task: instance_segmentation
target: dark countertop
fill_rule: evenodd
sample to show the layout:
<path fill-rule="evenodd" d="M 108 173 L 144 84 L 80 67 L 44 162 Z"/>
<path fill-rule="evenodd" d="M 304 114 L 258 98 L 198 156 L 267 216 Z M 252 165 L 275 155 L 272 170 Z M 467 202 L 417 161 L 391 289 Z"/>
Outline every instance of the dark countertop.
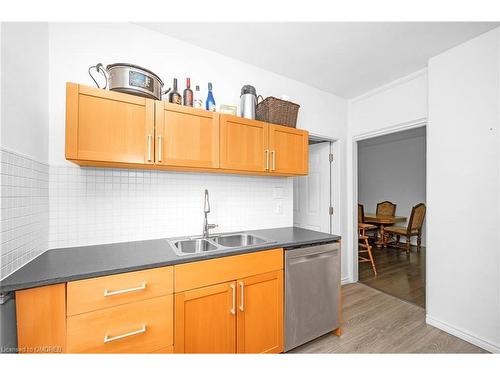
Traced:
<path fill-rule="evenodd" d="M 6 292 L 101 276 L 109 275 L 215 258 L 258 251 L 275 248 L 288 248 L 296 246 L 335 241 L 340 240 L 340 236 L 294 227 L 285 227 L 260 230 L 245 231 L 276 242 L 268 244 L 227 249 L 190 255 L 178 256 L 171 248 L 165 239 L 148 240 L 67 248 L 49 250 L 33 260 L 0 282 L 0 292 Z"/>

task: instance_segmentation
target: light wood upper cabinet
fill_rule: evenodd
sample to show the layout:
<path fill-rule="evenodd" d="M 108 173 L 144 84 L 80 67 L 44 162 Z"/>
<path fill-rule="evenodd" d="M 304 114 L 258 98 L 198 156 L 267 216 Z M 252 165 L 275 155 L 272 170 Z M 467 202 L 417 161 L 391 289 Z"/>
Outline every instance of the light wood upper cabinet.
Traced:
<path fill-rule="evenodd" d="M 66 130 L 66 158 L 72 160 L 135 164 L 153 164 L 154 108 L 154 101 L 140 97 L 69 83 L 67 87 Z"/>
<path fill-rule="evenodd" d="M 155 118 L 156 124 L 155 144 L 156 154 L 156 164 L 172 166 L 200 168 L 219 168 L 219 115 L 216 113 L 157 101 Z"/>
<path fill-rule="evenodd" d="M 182 106 L 112 91 L 89 87 L 67 82 L 66 111 L 66 159 L 85 166 L 137 168 L 168 170 L 287 176 L 306 175 L 308 171 L 308 131 L 270 124 L 264 122 Z"/>
<path fill-rule="evenodd" d="M 273 353 L 279 353 L 283 351 L 283 271 L 279 270 L 242 279 L 237 281 L 238 292 L 237 339 L 237 352 L 250 354 Z"/>
<path fill-rule="evenodd" d="M 271 171 L 275 173 L 286 174 L 308 174 L 308 132 L 303 130 L 270 124 L 269 127 L 269 142 Z"/>
<path fill-rule="evenodd" d="M 262 122 L 229 115 L 221 115 L 220 122 L 220 166 L 222 169 L 246 171 L 265 172 L 269 170 L 268 145 L 269 131 L 268 133 L 269 124 Z"/>
<path fill-rule="evenodd" d="M 179 293 L 175 295 L 175 353 L 236 353 L 236 289 L 235 282 L 228 282 Z"/>

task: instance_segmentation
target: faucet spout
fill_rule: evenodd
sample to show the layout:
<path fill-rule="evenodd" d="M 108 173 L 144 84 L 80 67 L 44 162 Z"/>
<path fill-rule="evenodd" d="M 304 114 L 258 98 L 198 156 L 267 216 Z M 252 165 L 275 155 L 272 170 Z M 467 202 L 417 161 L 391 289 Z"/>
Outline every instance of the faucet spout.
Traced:
<path fill-rule="evenodd" d="M 209 229 L 211 229 L 217 227 L 217 225 L 213 224 L 209 224 L 208 221 L 207 216 L 210 211 L 209 193 L 207 189 L 205 189 L 204 194 L 204 211 L 203 232 L 203 238 L 208 238 L 209 236 Z"/>
<path fill-rule="evenodd" d="M 210 209 L 209 194 L 208 189 L 205 189 L 204 194 L 204 212 L 205 214 L 210 213 Z"/>

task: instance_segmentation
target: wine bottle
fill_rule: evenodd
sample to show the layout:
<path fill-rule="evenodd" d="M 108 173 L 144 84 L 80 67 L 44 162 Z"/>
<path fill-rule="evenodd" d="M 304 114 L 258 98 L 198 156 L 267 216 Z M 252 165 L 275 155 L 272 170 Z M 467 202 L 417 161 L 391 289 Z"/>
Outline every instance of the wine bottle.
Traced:
<path fill-rule="evenodd" d="M 203 99 L 202 99 L 199 85 L 196 85 L 195 88 L 193 104 L 194 108 L 197 108 L 202 109 L 203 107 Z"/>
<path fill-rule="evenodd" d="M 212 84 L 210 81 L 208 84 L 208 94 L 207 99 L 205 105 L 206 110 L 213 111 L 215 112 L 216 110 L 216 104 L 213 96 L 212 89 Z"/>
<path fill-rule="evenodd" d="M 174 78 L 173 81 L 173 88 L 168 97 L 170 99 L 168 100 L 170 103 L 179 104 L 179 106 L 182 102 L 182 98 L 181 96 L 177 90 L 177 78 Z"/>
<path fill-rule="evenodd" d="M 186 81 L 186 88 L 183 92 L 183 105 L 186 106 L 193 107 L 193 92 L 190 88 L 190 78 L 187 78 Z"/>

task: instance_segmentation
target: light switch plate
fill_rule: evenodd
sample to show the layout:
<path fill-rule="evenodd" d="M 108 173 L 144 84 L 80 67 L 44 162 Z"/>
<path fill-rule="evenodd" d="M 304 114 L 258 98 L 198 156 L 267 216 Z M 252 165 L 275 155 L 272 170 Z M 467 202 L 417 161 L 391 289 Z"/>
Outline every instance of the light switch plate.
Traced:
<path fill-rule="evenodd" d="M 283 212 L 283 206 L 281 201 L 277 202 L 276 201 L 275 209 L 275 213 L 278 214 L 282 214 Z"/>
<path fill-rule="evenodd" d="M 273 198 L 278 199 L 282 199 L 283 197 L 283 188 L 278 186 L 279 187 L 273 187 Z"/>

